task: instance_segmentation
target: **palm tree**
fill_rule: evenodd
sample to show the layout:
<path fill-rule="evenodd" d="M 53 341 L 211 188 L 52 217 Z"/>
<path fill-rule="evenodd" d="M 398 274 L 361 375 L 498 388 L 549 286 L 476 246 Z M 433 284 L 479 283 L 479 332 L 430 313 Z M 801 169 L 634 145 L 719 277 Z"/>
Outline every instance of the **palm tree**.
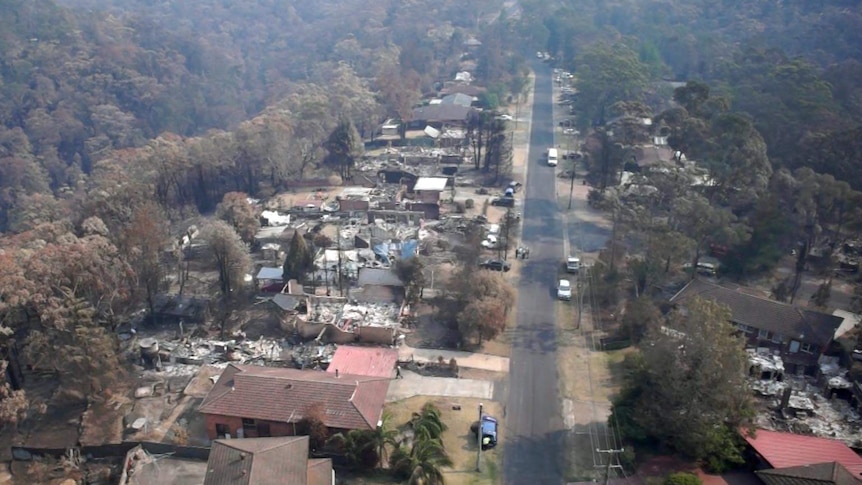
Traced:
<path fill-rule="evenodd" d="M 397 430 L 391 428 L 390 423 L 392 418 L 390 411 L 384 411 L 381 417 L 381 423 L 376 429 L 367 432 L 370 444 L 374 449 L 378 458 L 378 464 L 385 462 L 388 453 L 387 446 L 391 446 L 394 448 L 398 446 L 396 439 L 397 434 Z"/>
<path fill-rule="evenodd" d="M 379 463 L 380 458 L 375 449 L 375 444 L 372 438 L 371 432 L 367 430 L 352 430 L 347 433 L 337 433 L 330 438 L 326 443 L 336 446 L 342 451 L 350 466 L 359 469 L 369 469 L 374 467 Z"/>
<path fill-rule="evenodd" d="M 447 428 L 441 417 L 441 412 L 432 402 L 426 402 L 420 413 L 414 413 L 411 420 L 411 426 L 414 430 L 415 440 L 429 440 L 440 439 L 443 433 Z"/>
<path fill-rule="evenodd" d="M 409 450 L 403 445 L 399 446 L 392 454 L 390 460 L 390 465 L 394 473 L 401 478 L 406 478 L 408 485 L 443 485 L 445 481 L 442 472 L 443 467 L 451 466 L 452 462 L 444 450 L 442 443 L 439 439 L 415 439 L 412 446 Z"/>
<path fill-rule="evenodd" d="M 452 462 L 446 453 L 443 447 L 442 441 L 436 439 L 432 440 L 423 440 L 415 441 L 412 451 L 413 459 L 413 467 L 412 472 L 408 480 L 408 485 L 445 485 L 445 480 L 442 473 L 442 468 L 452 466 Z"/>

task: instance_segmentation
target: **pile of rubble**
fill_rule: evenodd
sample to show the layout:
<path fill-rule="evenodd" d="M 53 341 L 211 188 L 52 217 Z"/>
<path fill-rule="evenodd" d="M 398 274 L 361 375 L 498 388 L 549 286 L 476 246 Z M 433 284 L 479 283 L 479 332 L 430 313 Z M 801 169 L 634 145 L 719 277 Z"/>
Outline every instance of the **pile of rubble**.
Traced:
<path fill-rule="evenodd" d="M 331 361 L 337 347 L 335 344 L 319 344 L 311 341 L 310 343 L 302 344 L 293 347 L 290 352 L 291 358 L 295 366 L 301 369 L 319 369 L 327 367 Z"/>
<path fill-rule="evenodd" d="M 763 403 L 769 411 L 761 413 L 757 416 L 755 422 L 756 426 L 772 430 L 793 432 L 837 439 L 851 446 L 859 446 L 862 442 L 862 436 L 859 432 L 862 418 L 847 400 L 836 397 L 835 390 L 848 389 L 852 384 L 846 379 L 846 370 L 839 368 L 837 359 L 831 360 L 827 358 L 821 360 L 821 381 L 807 376 L 791 376 L 783 374 L 783 363 L 778 356 L 750 353 L 749 359 L 753 376 L 749 384 L 758 396 L 764 399 Z"/>

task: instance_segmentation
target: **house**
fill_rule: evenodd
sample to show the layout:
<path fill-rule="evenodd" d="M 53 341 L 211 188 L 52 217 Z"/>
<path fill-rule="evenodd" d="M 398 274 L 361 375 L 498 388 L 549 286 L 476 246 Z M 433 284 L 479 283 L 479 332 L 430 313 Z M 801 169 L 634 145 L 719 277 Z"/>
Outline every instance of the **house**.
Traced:
<path fill-rule="evenodd" d="M 447 177 L 419 177 L 416 182 L 413 188 L 413 191 L 416 195 L 416 201 L 424 203 L 438 203 L 440 199 L 440 195 L 446 188 L 450 179 Z"/>
<path fill-rule="evenodd" d="M 266 290 L 271 290 L 277 287 L 276 291 L 280 291 L 284 284 L 283 277 L 283 267 L 267 267 L 265 266 L 260 268 L 260 269 L 255 277 L 259 289 Z"/>
<path fill-rule="evenodd" d="M 208 436 L 212 439 L 223 437 L 249 438 L 254 437 L 293 436 L 297 434 L 296 424 L 317 406 L 324 424 L 333 433 L 352 430 L 372 430 L 378 427 L 390 380 L 377 377 L 294 369 L 229 364 L 200 405 L 199 412 L 204 414 Z"/>
<path fill-rule="evenodd" d="M 239 439 L 220 439 L 214 441 L 208 458 L 206 475 L 202 485 L 335 485 L 335 476 L 330 459 L 308 459 L 309 437 L 278 437 Z"/>
<path fill-rule="evenodd" d="M 732 289 L 695 278 L 671 298 L 670 302 L 677 305 L 684 305 L 687 300 L 697 297 L 715 301 L 728 307 L 731 312 L 731 321 L 745 337 L 749 346 L 770 349 L 779 352 L 784 362 L 786 373 L 816 375 L 818 360 L 833 339 L 835 333 L 843 320 L 839 317 L 771 300 L 744 292 L 743 289 Z"/>
<path fill-rule="evenodd" d="M 338 372 L 348 374 L 387 378 L 394 378 L 395 370 L 398 359 L 398 352 L 393 349 L 382 347 L 365 347 L 344 345 L 337 348 L 326 371 L 332 373 Z"/>
<path fill-rule="evenodd" d="M 359 289 L 351 292 L 351 297 L 359 301 L 366 302 L 381 302 L 402 303 L 405 295 L 405 285 L 396 274 L 391 269 L 385 268 L 378 268 L 364 267 L 359 270 L 357 281 Z"/>
<path fill-rule="evenodd" d="M 474 101 L 474 98 L 465 94 L 461 93 L 453 93 L 443 97 L 440 104 L 445 105 L 456 105 L 466 107 L 470 107 Z"/>
<path fill-rule="evenodd" d="M 862 484 L 862 457 L 842 442 L 832 439 L 759 429 L 754 436 L 742 435 L 758 460 L 756 475 L 767 485 L 858 485 Z"/>
<path fill-rule="evenodd" d="M 396 137 L 400 136 L 400 124 L 397 120 L 393 119 L 387 119 L 381 126 L 381 135 L 387 137 Z"/>
<path fill-rule="evenodd" d="M 413 110 L 413 115 L 411 123 L 411 127 L 424 129 L 425 126 L 430 125 L 437 127 L 450 124 L 459 125 L 464 125 L 474 108 L 453 104 L 437 104 L 418 107 Z"/>

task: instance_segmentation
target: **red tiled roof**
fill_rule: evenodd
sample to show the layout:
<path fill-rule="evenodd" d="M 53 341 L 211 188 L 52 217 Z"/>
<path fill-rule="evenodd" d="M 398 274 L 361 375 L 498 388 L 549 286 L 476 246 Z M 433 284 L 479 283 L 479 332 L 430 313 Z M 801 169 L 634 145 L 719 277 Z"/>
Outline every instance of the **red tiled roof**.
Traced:
<path fill-rule="evenodd" d="M 311 406 L 319 404 L 323 406 L 325 425 L 330 428 L 347 429 L 375 429 L 380 418 L 390 379 L 342 373 L 337 377 L 333 374 L 317 371 L 231 364 L 224 371 L 218 381 L 199 407 L 200 413 L 283 422 L 298 422 Z"/>
<path fill-rule="evenodd" d="M 862 458 L 850 448 L 840 441 L 824 438 L 758 429 L 754 438 L 744 433 L 745 439 L 763 459 L 776 469 L 831 462 L 836 462 L 842 465 L 858 478 L 862 472 Z"/>
<path fill-rule="evenodd" d="M 333 373 L 338 370 L 340 374 L 349 374 L 389 378 L 393 376 L 398 357 L 397 351 L 388 348 L 372 347 L 340 346 L 336 350 L 326 372 Z"/>

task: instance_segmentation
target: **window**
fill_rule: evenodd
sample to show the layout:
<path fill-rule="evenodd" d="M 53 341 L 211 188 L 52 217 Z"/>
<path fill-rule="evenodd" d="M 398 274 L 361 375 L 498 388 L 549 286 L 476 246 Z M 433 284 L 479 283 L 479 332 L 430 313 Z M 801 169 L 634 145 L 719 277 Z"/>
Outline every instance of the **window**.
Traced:
<path fill-rule="evenodd" d="M 242 420 L 242 424 L 244 435 L 247 436 L 249 432 L 255 432 L 257 428 L 256 425 L 255 420 L 251 419 L 243 418 Z"/>
<path fill-rule="evenodd" d="M 223 424 L 216 424 L 215 428 L 216 432 L 216 435 L 221 438 L 222 438 L 229 435 L 230 433 L 228 426 Z"/>
<path fill-rule="evenodd" d="M 780 334 L 776 334 L 778 333 L 774 334 L 771 337 L 772 342 L 777 343 L 781 343 L 783 340 L 783 336 Z"/>
<path fill-rule="evenodd" d="M 737 326 L 739 330 L 745 333 L 752 333 L 754 330 L 754 328 L 744 324 L 738 324 Z"/>
<path fill-rule="evenodd" d="M 766 330 L 760 329 L 758 332 L 758 338 L 762 339 L 767 340 L 770 338 L 770 332 Z"/>
<path fill-rule="evenodd" d="M 807 343 L 802 343 L 800 348 L 802 352 L 807 353 L 814 353 L 816 350 L 815 346 L 811 344 Z"/>

